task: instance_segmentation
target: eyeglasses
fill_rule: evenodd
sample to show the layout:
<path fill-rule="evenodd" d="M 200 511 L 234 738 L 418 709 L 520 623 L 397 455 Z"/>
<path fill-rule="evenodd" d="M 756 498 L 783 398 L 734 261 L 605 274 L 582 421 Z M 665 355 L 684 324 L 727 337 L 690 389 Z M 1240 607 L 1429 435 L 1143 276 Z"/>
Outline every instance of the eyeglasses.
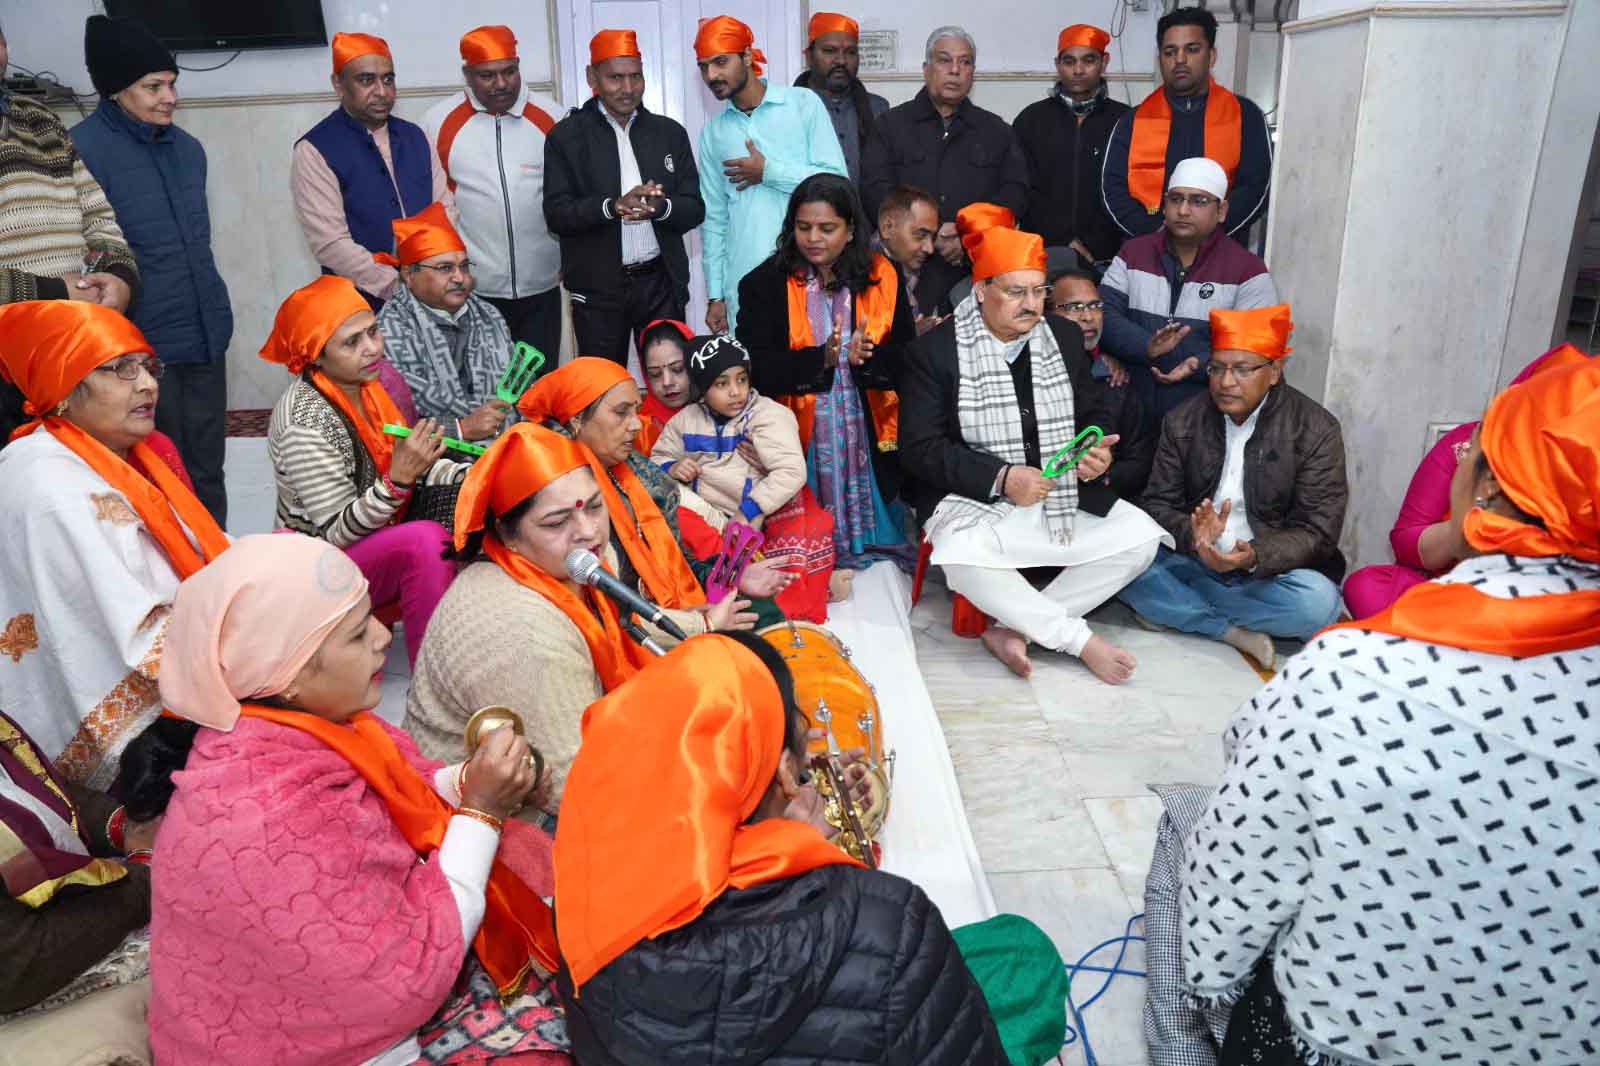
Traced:
<path fill-rule="evenodd" d="M 1212 362 L 1207 365 L 1206 370 L 1207 375 L 1212 378 L 1221 379 L 1231 372 L 1239 382 L 1247 381 L 1258 372 L 1266 369 L 1271 364 L 1261 364 L 1249 366 L 1237 366 Z"/>
<path fill-rule="evenodd" d="M 1047 309 L 1069 315 L 1091 312 L 1101 312 L 1104 306 L 1102 299 L 1092 301 L 1075 301 L 1050 305 Z"/>
<path fill-rule="evenodd" d="M 471 274 L 472 264 L 470 260 L 463 260 L 456 263 L 444 263 L 431 265 L 423 264 L 414 264 L 413 270 L 426 270 L 434 272 L 438 276 L 442 278 L 451 276 L 458 272 L 465 274 Z"/>
<path fill-rule="evenodd" d="M 1167 193 L 1165 197 L 1166 204 L 1175 208 L 1182 207 L 1186 202 L 1189 206 L 1199 209 L 1207 208 L 1219 202 L 1218 198 L 1204 194 L 1185 194 L 1181 192 L 1172 191 Z"/>
<path fill-rule="evenodd" d="M 1032 287 L 1010 287 L 994 286 L 995 290 L 1010 301 L 1021 301 L 1030 296 L 1043 300 L 1048 298 L 1049 288 L 1046 284 Z"/>
<path fill-rule="evenodd" d="M 154 358 L 144 358 L 130 355 L 95 368 L 96 371 L 112 373 L 121 380 L 136 381 L 141 371 L 148 373 L 153 379 L 160 380 L 164 372 L 164 368 L 160 361 Z"/>

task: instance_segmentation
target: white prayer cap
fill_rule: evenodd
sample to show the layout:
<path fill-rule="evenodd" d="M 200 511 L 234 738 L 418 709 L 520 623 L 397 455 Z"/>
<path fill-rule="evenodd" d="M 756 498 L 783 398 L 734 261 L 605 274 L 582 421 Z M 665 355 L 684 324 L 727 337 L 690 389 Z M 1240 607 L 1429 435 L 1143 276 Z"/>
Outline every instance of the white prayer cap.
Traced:
<path fill-rule="evenodd" d="M 1172 171 L 1167 188 L 1195 189 L 1211 194 L 1220 200 L 1227 199 L 1228 177 L 1221 165 L 1207 157 L 1192 157 L 1180 161 Z"/>

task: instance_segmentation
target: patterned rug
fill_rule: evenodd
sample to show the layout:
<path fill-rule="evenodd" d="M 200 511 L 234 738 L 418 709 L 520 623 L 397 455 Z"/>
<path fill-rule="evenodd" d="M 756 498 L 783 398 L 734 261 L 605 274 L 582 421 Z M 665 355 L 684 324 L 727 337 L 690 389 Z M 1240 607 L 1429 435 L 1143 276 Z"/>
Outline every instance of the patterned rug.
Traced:
<path fill-rule="evenodd" d="M 236 409 L 227 411 L 226 436 L 231 437 L 266 437 L 271 413 L 270 407 L 261 409 Z"/>

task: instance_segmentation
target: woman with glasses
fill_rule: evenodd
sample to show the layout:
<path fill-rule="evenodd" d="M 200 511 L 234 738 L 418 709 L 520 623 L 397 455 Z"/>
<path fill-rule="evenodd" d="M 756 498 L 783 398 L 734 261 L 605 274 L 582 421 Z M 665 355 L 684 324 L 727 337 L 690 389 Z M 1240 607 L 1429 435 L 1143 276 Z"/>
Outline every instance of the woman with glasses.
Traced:
<path fill-rule="evenodd" d="M 348 278 L 326 275 L 291 294 L 278 309 L 273 332 L 259 353 L 263 359 L 285 366 L 295 377 L 273 409 L 268 432 L 268 449 L 277 482 L 277 525 L 323 539 L 346 552 L 362 570 L 380 607 L 399 604 L 409 660 L 414 663 L 431 615 L 454 576 L 456 567 L 441 557 L 447 548 L 456 494 L 468 468 L 465 455 L 445 451 L 445 427 L 431 419 L 420 419 L 403 438 L 385 432 L 386 425 L 404 428 L 404 417 L 378 377 L 384 358 L 384 334 L 368 304 Z"/>
<path fill-rule="evenodd" d="M 800 183 L 791 197 L 775 252 L 740 281 L 738 338 L 751 355 L 751 386 L 790 408 L 797 417 L 807 461 L 809 487 L 834 519 L 835 566 L 841 570 L 861 569 L 884 557 L 910 571 L 916 551 L 905 535 L 903 509 L 895 504 L 902 479 L 898 463 L 899 399 L 896 388 L 903 351 L 916 336 L 913 312 L 900 296 L 903 286 L 896 265 L 870 249 L 870 229 L 853 186 L 843 177 L 818 172 Z"/>
<path fill-rule="evenodd" d="M 18 303 L 0 307 L 0 374 L 23 392 L 30 421 L 0 456 L 0 496 L 11 504 L 0 510 L 0 701 L 67 780 L 99 789 L 111 784 L 122 749 L 160 712 L 156 684 L 173 596 L 180 580 L 197 571 L 229 546 L 226 536 L 186 483 L 146 441 L 154 429 L 160 368 L 144 335 L 118 312 L 94 303 L 62 300 Z"/>

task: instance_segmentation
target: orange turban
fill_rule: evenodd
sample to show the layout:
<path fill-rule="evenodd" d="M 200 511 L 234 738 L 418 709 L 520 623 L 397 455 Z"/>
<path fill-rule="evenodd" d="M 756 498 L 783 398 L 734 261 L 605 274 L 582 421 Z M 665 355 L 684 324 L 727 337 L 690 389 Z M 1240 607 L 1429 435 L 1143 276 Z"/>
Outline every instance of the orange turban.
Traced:
<path fill-rule="evenodd" d="M 554 480 L 575 469 L 589 466 L 589 454 L 583 446 L 557 432 L 531 422 L 518 422 L 493 443 L 485 454 L 475 461 L 457 496 L 454 521 L 454 542 L 458 550 L 465 544 L 470 534 L 484 528 L 487 513 L 504 515 Z"/>
<path fill-rule="evenodd" d="M 374 54 L 381 55 L 392 60 L 392 55 L 385 40 L 377 36 L 361 33 L 340 33 L 335 34 L 331 44 L 333 60 L 333 73 L 337 74 L 351 61 L 362 56 Z"/>
<path fill-rule="evenodd" d="M 464 252 L 466 247 L 450 220 L 442 203 L 436 201 L 413 216 L 394 220 L 391 224 L 398 256 L 385 253 L 374 253 L 373 260 L 392 266 L 409 266 L 437 255 L 453 252 Z"/>
<path fill-rule="evenodd" d="M 772 674 L 752 652 L 726 637 L 694 637 L 642 669 L 634 679 L 589 706 L 582 717 L 582 741 L 564 787 L 554 852 L 560 951 L 569 966 L 574 990 L 639 942 L 690 924 L 724 892 L 791 877 L 825 865 L 855 863 L 809 824 L 783 817 L 747 823 L 775 776 L 784 744 L 786 709 Z"/>
<path fill-rule="evenodd" d="M 724 15 L 702 20 L 694 43 L 698 61 L 707 61 L 720 54 L 739 54 L 750 48 L 752 55 L 752 72 L 759 76 L 762 72 L 766 57 L 761 50 L 753 48 L 753 33 L 747 25 L 733 17 Z"/>
<path fill-rule="evenodd" d="M 625 57 L 642 58 L 635 31 L 628 30 L 602 29 L 593 36 L 590 43 L 590 56 L 591 66 L 615 58 Z"/>
<path fill-rule="evenodd" d="M 56 407 L 92 370 L 127 353 L 151 353 L 153 349 L 140 330 L 118 311 L 91 302 L 62 299 L 29 301 L 0 306 L 0 378 L 14 384 L 26 397 L 25 414 L 42 417 Z"/>
<path fill-rule="evenodd" d="M 372 309 L 350 280 L 337 275 L 325 275 L 290 294 L 277 311 L 273 330 L 259 354 L 265 360 L 284 365 L 292 374 L 299 375 L 319 354 L 336 329 L 356 313 Z"/>
<path fill-rule="evenodd" d="M 470 65 L 517 58 L 517 40 L 509 27 L 504 25 L 484 25 L 471 30 L 462 36 L 459 43 L 460 53 L 464 63 Z"/>
<path fill-rule="evenodd" d="M 1214 310 L 1210 312 L 1211 351 L 1233 350 L 1250 352 L 1271 360 L 1281 359 L 1293 350 L 1287 343 L 1293 329 L 1289 305 L 1281 304 L 1276 306 L 1244 310 Z"/>
<path fill-rule="evenodd" d="M 808 26 L 808 44 L 827 33 L 841 32 L 859 38 L 859 26 L 856 21 L 842 14 L 830 12 L 819 12 L 811 16 Z"/>
<path fill-rule="evenodd" d="M 1111 39 L 1109 33 L 1096 27 L 1085 24 L 1074 24 L 1062 30 L 1058 38 L 1057 56 L 1070 47 L 1086 47 L 1100 53 L 1105 53 Z"/>
<path fill-rule="evenodd" d="M 577 415 L 619 383 L 633 380 L 627 369 L 609 359 L 591 356 L 580 356 L 543 377 L 523 395 L 518 404 L 518 410 L 523 416 L 536 422 L 548 418 L 564 424 Z"/>
<path fill-rule="evenodd" d="M 1467 514 L 1464 530 L 1470 543 L 1485 551 L 1537 557 L 1568 555 L 1600 563 L 1600 361 L 1568 345 L 1548 357 L 1524 383 L 1507 388 L 1491 403 L 1481 423 L 1480 444 L 1500 487 L 1519 508 L 1543 521 L 1544 529 L 1477 509 Z"/>
<path fill-rule="evenodd" d="M 957 214 L 956 225 L 962 244 L 973 264 L 972 277 L 975 282 L 1015 270 L 1028 269 L 1046 270 L 1047 261 L 1042 238 L 1035 234 L 1021 232 L 1015 228 L 1014 214 L 1010 209 L 989 202 L 977 202 L 962 208 Z"/>

